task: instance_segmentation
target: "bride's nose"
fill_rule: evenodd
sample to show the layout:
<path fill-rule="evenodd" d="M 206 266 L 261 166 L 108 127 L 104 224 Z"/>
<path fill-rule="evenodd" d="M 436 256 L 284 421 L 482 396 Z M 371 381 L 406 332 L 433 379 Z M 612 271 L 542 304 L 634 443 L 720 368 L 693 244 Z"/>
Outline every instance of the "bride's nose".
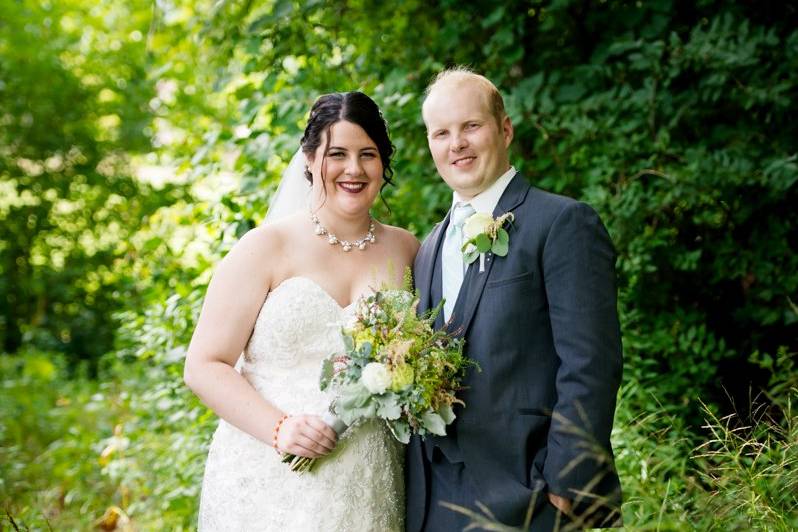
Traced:
<path fill-rule="evenodd" d="M 363 173 L 363 169 L 359 158 L 356 156 L 347 159 L 347 161 L 344 173 L 348 176 L 353 177 L 360 177 Z"/>

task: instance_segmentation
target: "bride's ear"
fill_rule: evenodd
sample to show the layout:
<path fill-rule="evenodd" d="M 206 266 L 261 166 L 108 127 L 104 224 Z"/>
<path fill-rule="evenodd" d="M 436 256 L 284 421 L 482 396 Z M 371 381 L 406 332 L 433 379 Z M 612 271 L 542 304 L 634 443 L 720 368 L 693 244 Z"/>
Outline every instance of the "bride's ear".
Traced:
<path fill-rule="evenodd" d="M 312 182 L 312 174 L 311 169 L 313 162 L 313 157 L 303 153 L 304 161 L 304 173 L 307 179 Z"/>

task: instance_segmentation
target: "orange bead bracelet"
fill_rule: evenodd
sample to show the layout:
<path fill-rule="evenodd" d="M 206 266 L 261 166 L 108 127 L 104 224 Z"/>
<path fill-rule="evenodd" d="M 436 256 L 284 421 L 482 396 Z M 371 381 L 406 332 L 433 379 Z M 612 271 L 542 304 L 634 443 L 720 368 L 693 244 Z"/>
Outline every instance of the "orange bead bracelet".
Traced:
<path fill-rule="evenodd" d="M 278 454 L 282 454 L 278 447 L 277 442 L 279 431 L 282 425 L 286 419 L 291 416 L 286 414 L 281 417 L 277 422 L 274 427 L 273 432 L 273 447 Z"/>

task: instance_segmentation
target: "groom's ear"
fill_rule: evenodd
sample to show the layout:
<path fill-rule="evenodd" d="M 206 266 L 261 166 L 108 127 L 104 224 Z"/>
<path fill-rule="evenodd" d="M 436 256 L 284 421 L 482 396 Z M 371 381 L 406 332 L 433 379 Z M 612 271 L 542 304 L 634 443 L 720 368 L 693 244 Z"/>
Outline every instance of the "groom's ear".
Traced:
<path fill-rule="evenodd" d="M 514 131 L 512 123 L 508 115 L 505 115 L 501 123 L 502 131 L 505 143 L 505 147 L 509 147 L 509 146 L 513 139 L 514 135 Z"/>

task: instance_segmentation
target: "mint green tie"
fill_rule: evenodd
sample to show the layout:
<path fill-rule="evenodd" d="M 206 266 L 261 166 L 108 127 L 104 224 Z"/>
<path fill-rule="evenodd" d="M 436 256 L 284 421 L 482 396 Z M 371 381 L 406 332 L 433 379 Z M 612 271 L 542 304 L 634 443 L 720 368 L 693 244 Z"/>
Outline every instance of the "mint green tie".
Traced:
<path fill-rule="evenodd" d="M 444 320 L 448 322 L 451 317 L 460 289 L 463 280 L 466 267 L 461 249 L 463 244 L 463 226 L 466 220 L 475 213 L 475 209 L 469 204 L 457 203 L 453 208 L 442 249 L 442 294 L 445 301 L 443 310 Z"/>

